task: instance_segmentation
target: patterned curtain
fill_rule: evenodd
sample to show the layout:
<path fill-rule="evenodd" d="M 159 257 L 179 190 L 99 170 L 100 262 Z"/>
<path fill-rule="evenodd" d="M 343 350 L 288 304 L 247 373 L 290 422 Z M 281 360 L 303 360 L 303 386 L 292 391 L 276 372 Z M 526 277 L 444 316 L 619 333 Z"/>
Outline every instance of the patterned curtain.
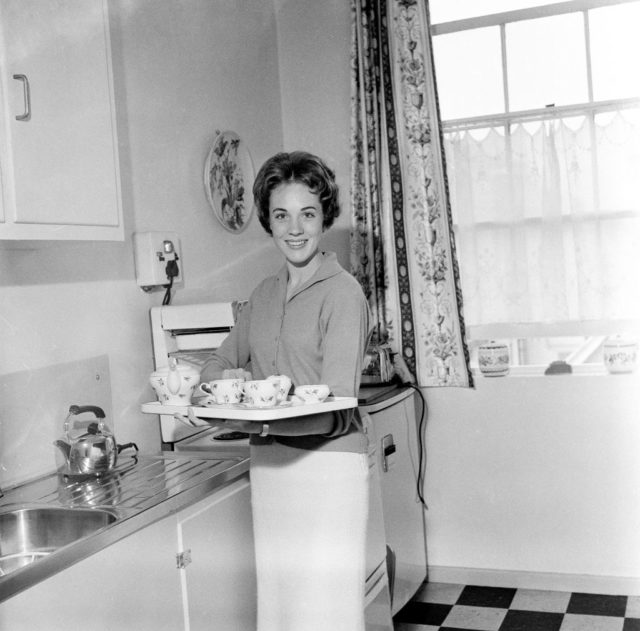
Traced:
<path fill-rule="evenodd" d="M 416 378 L 420 386 L 472 386 L 461 308 L 461 296 L 444 164 L 426 0 L 352 0 L 352 81 L 351 194 L 352 212 L 351 255 L 352 271 L 363 287 L 377 323 L 377 342 L 388 343 Z"/>

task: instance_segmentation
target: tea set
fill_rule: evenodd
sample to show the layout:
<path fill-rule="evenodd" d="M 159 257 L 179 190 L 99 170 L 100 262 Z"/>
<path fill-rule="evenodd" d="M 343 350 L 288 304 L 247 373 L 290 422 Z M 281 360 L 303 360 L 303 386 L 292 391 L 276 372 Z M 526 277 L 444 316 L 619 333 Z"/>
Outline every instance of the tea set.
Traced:
<path fill-rule="evenodd" d="M 324 384 L 302 385 L 295 387 L 292 399 L 287 399 L 293 382 L 287 375 L 271 375 L 265 379 L 255 380 L 247 380 L 240 378 L 219 379 L 200 383 L 200 371 L 193 365 L 181 364 L 174 358 L 170 358 L 169 367 L 153 372 L 150 377 L 150 383 L 161 403 L 167 405 L 189 405 L 193 401 L 202 406 L 210 406 L 236 404 L 243 407 L 256 409 L 290 405 L 295 401 L 310 404 L 323 402 L 330 394 L 329 386 Z"/>

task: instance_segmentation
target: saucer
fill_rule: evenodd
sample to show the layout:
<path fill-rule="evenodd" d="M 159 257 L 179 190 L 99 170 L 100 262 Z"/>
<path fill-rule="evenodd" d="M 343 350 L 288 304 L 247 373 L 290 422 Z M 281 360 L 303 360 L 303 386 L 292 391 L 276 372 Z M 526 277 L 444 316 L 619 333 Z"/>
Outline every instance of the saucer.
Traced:
<path fill-rule="evenodd" d="M 292 405 L 292 401 L 283 401 L 275 405 L 254 405 L 247 403 L 240 402 L 242 403 L 233 404 L 237 407 L 245 409 L 259 410 L 263 410 L 274 409 L 284 407 L 288 407 Z"/>

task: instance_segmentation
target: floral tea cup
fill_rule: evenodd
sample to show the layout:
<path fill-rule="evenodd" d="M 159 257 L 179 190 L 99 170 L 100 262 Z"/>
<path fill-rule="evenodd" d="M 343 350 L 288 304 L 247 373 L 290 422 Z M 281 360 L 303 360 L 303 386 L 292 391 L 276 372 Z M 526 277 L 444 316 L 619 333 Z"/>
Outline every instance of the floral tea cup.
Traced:
<path fill-rule="evenodd" d="M 279 381 L 265 379 L 263 380 L 253 380 L 244 382 L 243 387 L 244 403 L 253 407 L 273 407 L 279 402 L 278 398 L 280 389 L 280 385 Z"/>
<path fill-rule="evenodd" d="M 278 383 L 278 396 L 277 394 L 278 403 L 286 401 L 292 384 L 291 380 L 288 376 L 284 375 L 272 375 L 267 377 L 267 381 L 273 381 Z"/>
<path fill-rule="evenodd" d="M 203 403 L 224 404 L 240 403 L 242 396 L 242 388 L 243 380 L 238 378 L 232 379 L 222 379 L 201 383 L 198 388 L 197 393 L 205 396 Z"/>
<path fill-rule="evenodd" d="M 309 384 L 297 386 L 293 393 L 305 403 L 308 404 L 321 403 L 329 396 L 330 390 L 329 386 L 325 384 Z"/>

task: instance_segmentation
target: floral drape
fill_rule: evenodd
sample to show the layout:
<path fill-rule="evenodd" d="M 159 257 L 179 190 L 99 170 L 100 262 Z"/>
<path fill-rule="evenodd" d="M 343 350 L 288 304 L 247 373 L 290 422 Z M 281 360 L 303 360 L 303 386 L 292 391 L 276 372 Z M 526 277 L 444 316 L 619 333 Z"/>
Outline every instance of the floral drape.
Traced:
<path fill-rule="evenodd" d="M 352 0 L 352 78 L 351 197 L 353 217 L 351 240 L 352 271 L 364 288 L 377 323 L 377 337 L 402 358 L 421 386 L 472 386 L 461 309 L 461 298 L 444 167 L 426 0 Z"/>

